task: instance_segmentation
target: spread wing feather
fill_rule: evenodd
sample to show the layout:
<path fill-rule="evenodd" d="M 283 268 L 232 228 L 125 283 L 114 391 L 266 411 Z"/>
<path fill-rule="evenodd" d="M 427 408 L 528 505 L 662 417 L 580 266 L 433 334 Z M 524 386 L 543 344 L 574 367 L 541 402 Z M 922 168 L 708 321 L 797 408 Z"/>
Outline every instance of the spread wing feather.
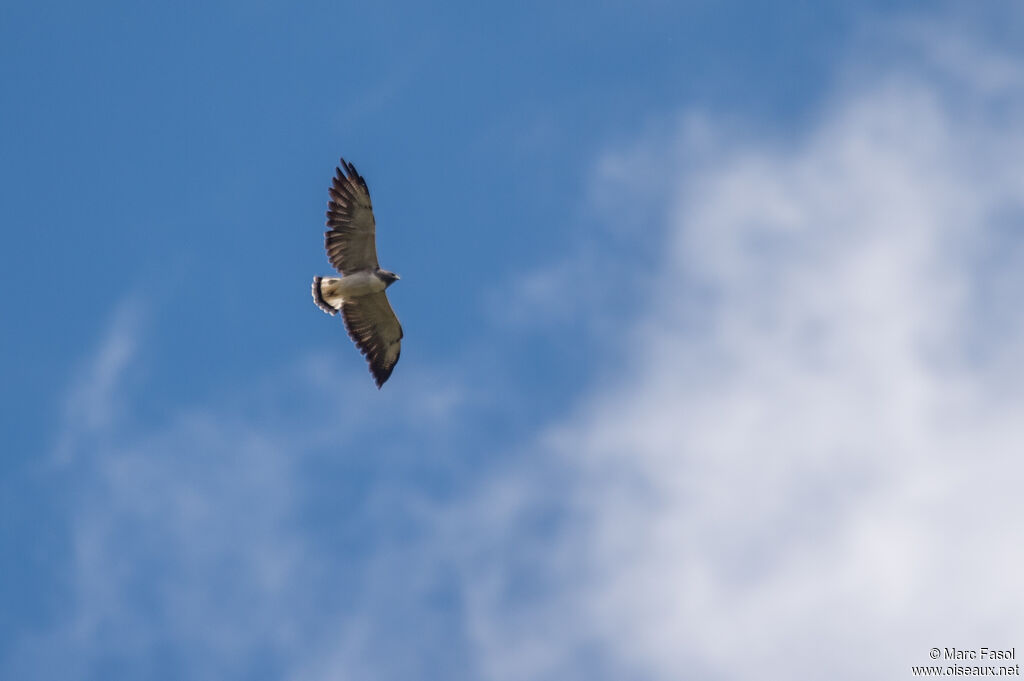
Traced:
<path fill-rule="evenodd" d="M 369 192 L 365 181 L 358 173 L 353 165 L 341 159 L 329 191 L 330 196 L 327 214 L 327 225 L 330 229 L 325 232 L 325 245 L 330 263 L 343 275 L 362 270 L 374 271 L 379 267 L 375 243 L 375 224 Z"/>
<path fill-rule="evenodd" d="M 344 301 L 341 310 L 345 326 L 351 338 L 368 361 L 370 370 L 379 389 L 389 377 L 400 356 L 400 342 L 403 336 L 402 328 L 384 292 L 355 297 Z"/>

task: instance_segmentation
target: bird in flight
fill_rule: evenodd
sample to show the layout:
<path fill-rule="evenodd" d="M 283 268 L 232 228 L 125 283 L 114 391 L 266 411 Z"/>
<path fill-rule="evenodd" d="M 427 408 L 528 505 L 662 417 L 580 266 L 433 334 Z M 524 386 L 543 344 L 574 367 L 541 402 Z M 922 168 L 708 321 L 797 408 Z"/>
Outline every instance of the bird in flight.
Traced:
<path fill-rule="evenodd" d="M 340 311 L 349 335 L 366 359 L 378 389 L 388 380 L 400 356 L 400 342 L 403 336 L 402 329 L 384 291 L 399 278 L 398 274 L 379 268 L 375 240 L 375 223 L 368 187 L 353 165 L 341 159 L 329 191 L 325 245 L 330 263 L 343 276 L 339 277 L 313 277 L 312 294 L 315 303 L 325 312 L 333 316 Z"/>

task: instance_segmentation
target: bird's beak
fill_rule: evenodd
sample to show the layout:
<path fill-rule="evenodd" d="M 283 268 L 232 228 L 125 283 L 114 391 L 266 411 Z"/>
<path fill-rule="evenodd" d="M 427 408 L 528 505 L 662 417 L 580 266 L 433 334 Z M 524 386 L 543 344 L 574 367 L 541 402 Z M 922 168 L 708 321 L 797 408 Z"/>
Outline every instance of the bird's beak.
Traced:
<path fill-rule="evenodd" d="M 396 280 L 400 280 L 401 278 L 400 276 L 396 274 L 395 277 Z"/>

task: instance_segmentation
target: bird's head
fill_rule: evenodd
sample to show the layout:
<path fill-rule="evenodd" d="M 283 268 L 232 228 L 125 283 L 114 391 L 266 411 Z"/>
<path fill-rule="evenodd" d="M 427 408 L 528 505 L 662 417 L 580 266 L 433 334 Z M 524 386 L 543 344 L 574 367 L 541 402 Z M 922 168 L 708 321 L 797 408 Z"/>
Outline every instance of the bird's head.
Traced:
<path fill-rule="evenodd" d="M 379 270 L 378 275 L 385 283 L 386 288 L 401 278 L 396 273 L 385 270 Z"/>

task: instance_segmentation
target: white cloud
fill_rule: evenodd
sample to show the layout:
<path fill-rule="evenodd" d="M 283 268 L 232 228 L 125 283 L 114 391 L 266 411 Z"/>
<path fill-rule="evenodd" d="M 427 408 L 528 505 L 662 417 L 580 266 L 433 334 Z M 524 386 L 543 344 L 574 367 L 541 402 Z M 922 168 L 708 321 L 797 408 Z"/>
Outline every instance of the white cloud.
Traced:
<path fill-rule="evenodd" d="M 631 175 L 654 175 L 635 165 L 655 148 L 655 171 L 676 168 L 668 193 L 669 223 L 658 285 L 646 288 L 623 368 L 608 388 L 584 402 L 568 422 L 556 426 L 540 441 L 565 465 L 565 526 L 530 554 L 532 569 L 509 557 L 528 536 L 515 513 L 495 512 L 480 531 L 512 543 L 474 581 L 486 594 L 476 615 L 491 678 L 584 678 L 577 665 L 596 654 L 604 669 L 628 669 L 627 678 L 897 678 L 926 663 L 930 646 L 1010 647 L 1024 640 L 1018 567 L 1024 557 L 1014 522 L 1023 515 L 1024 392 L 1019 381 L 1024 351 L 1020 316 L 1022 238 L 1006 228 L 1024 207 L 1021 167 L 1024 125 L 1004 112 L 1023 103 L 1008 88 L 1024 75 L 1022 64 L 963 42 L 941 43 L 936 58 L 888 64 L 836 93 L 813 126 L 795 139 L 728 142 L 728 131 L 694 135 L 692 120 L 678 136 L 644 143 L 623 155 Z M 517 600 L 494 586 L 524 579 L 519 569 L 547 585 L 540 596 Z M 615 157 L 603 160 L 604 196 L 618 189 Z M 951 62 L 956 65 L 939 84 L 919 65 Z M 524 491 L 518 513 L 527 515 L 541 500 Z M 690 143 L 702 163 L 686 161 Z"/>

